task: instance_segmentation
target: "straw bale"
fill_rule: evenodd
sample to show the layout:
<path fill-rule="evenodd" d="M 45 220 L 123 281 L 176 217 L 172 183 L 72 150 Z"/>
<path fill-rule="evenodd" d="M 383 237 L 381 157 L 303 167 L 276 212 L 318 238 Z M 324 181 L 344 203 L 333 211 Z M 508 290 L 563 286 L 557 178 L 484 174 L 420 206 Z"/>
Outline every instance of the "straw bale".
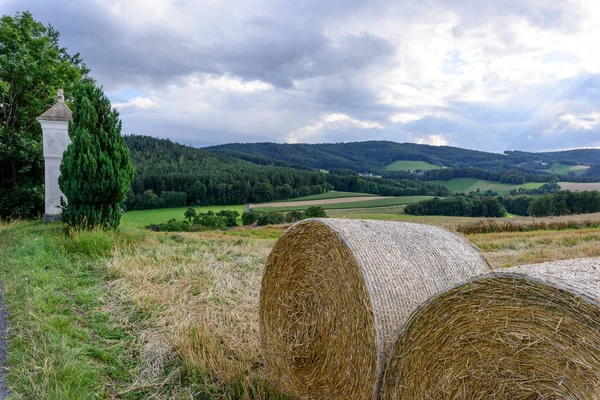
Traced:
<path fill-rule="evenodd" d="M 367 399 L 376 396 L 386 362 L 401 326 L 415 309 L 431 296 L 474 276 L 489 272 L 489 266 L 470 243 L 460 236 L 438 227 L 407 223 L 334 219 L 311 219 L 294 224 L 278 241 L 267 259 L 260 295 L 260 318 L 262 349 L 268 373 L 275 385 L 283 391 L 303 399 Z"/>
<path fill-rule="evenodd" d="M 600 399 L 600 258 L 560 261 L 512 268 L 487 274 L 467 281 L 432 298 L 416 311 L 406 323 L 392 352 L 382 386 L 382 399 L 474 399 Z"/>

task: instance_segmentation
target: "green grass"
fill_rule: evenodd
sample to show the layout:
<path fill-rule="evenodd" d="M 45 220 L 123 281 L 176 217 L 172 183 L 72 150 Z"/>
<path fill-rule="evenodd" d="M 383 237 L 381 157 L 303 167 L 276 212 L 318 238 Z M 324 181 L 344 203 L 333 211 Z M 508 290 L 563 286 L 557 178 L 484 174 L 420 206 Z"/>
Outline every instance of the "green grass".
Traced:
<path fill-rule="evenodd" d="M 141 210 L 129 211 L 123 214 L 122 223 L 125 225 L 132 225 L 142 227 L 152 223 L 164 223 L 174 218 L 177 220 L 184 220 L 184 212 L 190 207 L 179 207 L 177 208 L 167 208 L 161 209 Z M 221 210 L 232 210 L 237 211 L 241 215 L 244 211 L 244 205 L 232 205 L 230 206 L 205 206 L 193 207 L 196 211 L 205 213 L 209 211 L 217 212 Z M 241 218 L 239 218 L 237 223 L 241 223 Z"/>
<path fill-rule="evenodd" d="M 557 163 L 554 164 L 553 163 L 550 170 L 555 173 L 562 175 L 568 175 L 569 172 L 574 172 L 576 176 L 580 176 L 584 174 L 590 167 L 588 166 L 578 166 L 568 165 Z M 586 168 L 581 168 L 584 167 Z"/>
<path fill-rule="evenodd" d="M 380 207 L 384 207 L 411 204 L 420 201 L 433 198 L 431 196 L 403 196 L 399 197 L 387 197 L 375 200 L 361 201 L 342 203 L 323 204 L 321 205 L 325 210 L 334 209 L 366 208 Z M 262 211 L 280 211 L 303 210 L 307 209 L 310 205 L 300 206 L 284 206 L 285 203 L 280 203 L 283 205 L 276 207 L 253 207 L 253 210 Z"/>
<path fill-rule="evenodd" d="M 280 201 L 283 202 L 308 201 L 313 200 L 336 199 L 337 198 L 362 197 L 371 197 L 375 196 L 374 194 L 351 192 L 335 191 L 329 191 L 331 192 L 313 195 L 297 198 L 286 200 Z"/>
<path fill-rule="evenodd" d="M 385 169 L 389 171 L 408 171 L 420 170 L 425 171 L 444 168 L 443 167 L 436 165 L 431 164 L 423 161 L 410 161 L 398 160 L 386 166 Z"/>
<path fill-rule="evenodd" d="M 428 181 L 428 183 L 438 184 L 445 187 L 454 192 L 462 192 L 467 193 L 471 191 L 476 191 L 478 188 L 481 192 L 485 192 L 491 190 L 500 194 L 509 194 L 511 190 L 517 189 L 520 187 L 527 189 L 536 189 L 543 185 L 543 183 L 527 182 L 521 185 L 506 184 L 498 182 L 474 179 L 470 178 L 457 178 L 449 181 Z"/>
<path fill-rule="evenodd" d="M 60 225 L 28 222 L 0 225 L 1 248 L 0 253 L 0 279 L 4 285 L 4 296 L 9 313 L 7 387 L 18 398 L 53 399 L 143 398 L 143 392 L 135 390 L 118 397 L 119 392 L 132 383 L 133 372 L 137 367 L 136 355 L 140 349 L 139 341 L 126 322 L 116 321 L 104 300 L 107 293 L 106 263 L 115 247 L 127 248 L 130 244 L 143 239 L 147 233 L 138 229 L 110 233 L 99 231 L 82 232 L 67 235 Z"/>

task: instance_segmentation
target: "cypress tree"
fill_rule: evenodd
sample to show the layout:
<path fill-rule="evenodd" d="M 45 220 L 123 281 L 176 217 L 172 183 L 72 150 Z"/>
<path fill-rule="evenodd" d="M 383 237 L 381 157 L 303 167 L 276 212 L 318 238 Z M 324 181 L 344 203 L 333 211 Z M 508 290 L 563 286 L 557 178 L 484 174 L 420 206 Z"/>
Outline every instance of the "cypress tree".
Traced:
<path fill-rule="evenodd" d="M 74 95 L 74 106 L 73 118 L 69 125 L 68 131 L 71 142 L 64 154 L 60 169 L 59 185 L 68 200 L 68 204 L 63 203 L 62 220 L 72 227 L 83 228 L 115 228 L 119 225 L 121 217 L 120 206 L 130 188 L 130 183 L 133 176 L 133 167 L 130 161 L 130 154 L 121 135 L 121 123 L 118 112 L 112 108 L 109 100 L 101 89 L 88 79 L 77 86 Z"/>

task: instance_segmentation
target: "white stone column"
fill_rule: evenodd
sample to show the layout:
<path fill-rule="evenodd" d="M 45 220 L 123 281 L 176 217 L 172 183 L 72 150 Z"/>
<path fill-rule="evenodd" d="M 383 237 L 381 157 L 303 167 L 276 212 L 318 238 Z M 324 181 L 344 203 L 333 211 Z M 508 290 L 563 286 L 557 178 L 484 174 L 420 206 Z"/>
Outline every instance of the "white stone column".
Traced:
<path fill-rule="evenodd" d="M 67 201 L 58 184 L 58 178 L 60 175 L 60 166 L 64 152 L 70 142 L 68 134 L 68 124 L 72 117 L 71 111 L 64 102 L 63 92 L 60 88 L 58 91 L 58 102 L 48 110 L 37 118 L 38 121 L 41 125 L 43 133 L 43 152 L 45 164 L 45 209 L 44 222 L 53 222 L 60 221 L 60 201 L 61 197 Z"/>

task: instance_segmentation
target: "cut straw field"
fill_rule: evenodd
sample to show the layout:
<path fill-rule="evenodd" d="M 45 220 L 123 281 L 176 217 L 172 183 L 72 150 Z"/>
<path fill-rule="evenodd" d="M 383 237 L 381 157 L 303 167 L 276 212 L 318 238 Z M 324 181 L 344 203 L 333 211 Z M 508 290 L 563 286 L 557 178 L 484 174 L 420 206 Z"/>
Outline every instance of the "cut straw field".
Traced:
<path fill-rule="evenodd" d="M 9 362 L 8 387 L 22 398 L 40 398 L 39 394 L 51 387 L 58 399 L 68 384 L 70 398 L 92 398 L 81 393 L 99 393 L 103 398 L 204 399 L 288 399 L 268 383 L 259 339 L 259 298 L 260 282 L 267 257 L 285 227 L 272 227 L 234 231 L 172 234 L 147 232 L 129 226 L 114 234 L 92 233 L 70 238 L 58 229 L 37 224 L 0 225 L 0 268 L 9 310 L 13 316 L 9 333 Z M 600 256 L 600 229 L 573 229 L 562 231 L 544 231 L 466 235 L 493 268 L 498 268 L 578 257 Z M 473 219 L 457 220 L 447 217 L 422 217 L 414 221 L 446 226 L 473 222 Z M 583 218 L 600 218 L 595 215 Z"/>

